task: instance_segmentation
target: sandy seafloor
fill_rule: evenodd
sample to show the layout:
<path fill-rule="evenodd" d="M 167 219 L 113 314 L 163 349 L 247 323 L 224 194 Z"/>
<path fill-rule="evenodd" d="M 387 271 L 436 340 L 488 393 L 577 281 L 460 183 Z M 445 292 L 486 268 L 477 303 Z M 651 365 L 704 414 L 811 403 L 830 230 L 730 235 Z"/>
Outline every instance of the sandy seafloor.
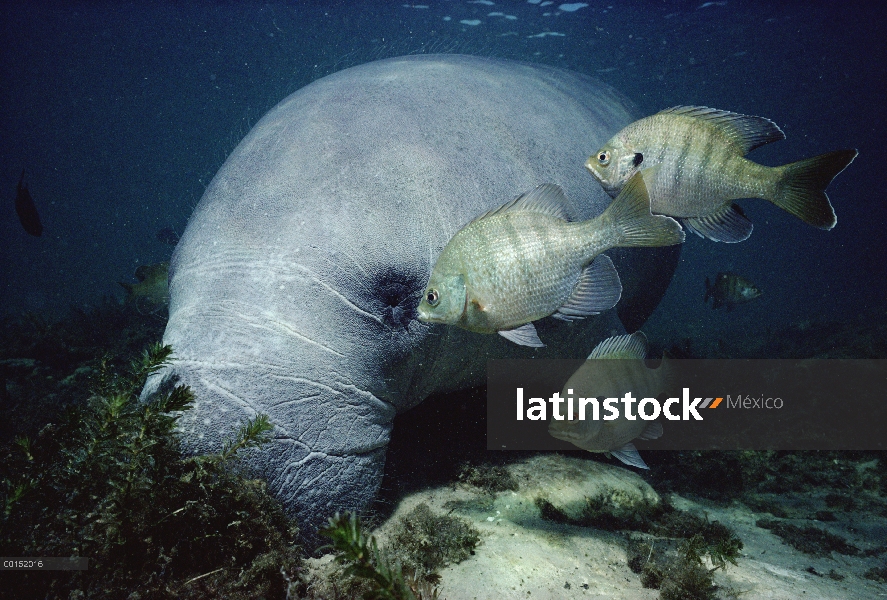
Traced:
<path fill-rule="evenodd" d="M 657 599 L 659 591 L 644 588 L 639 577 L 627 566 L 626 539 L 627 531 L 608 532 L 598 529 L 557 523 L 541 518 L 533 500 L 540 495 L 560 506 L 581 506 L 585 498 L 619 494 L 648 497 L 657 495 L 643 479 L 621 467 L 597 463 L 570 456 L 544 455 L 516 462 L 507 468 L 522 481 L 521 490 L 501 492 L 493 498 L 463 483 L 418 491 L 401 500 L 392 518 L 375 533 L 384 541 L 395 520 L 422 502 L 441 513 L 455 514 L 468 520 L 480 531 L 481 541 L 471 558 L 441 571 L 441 597 L 473 599 L 516 598 L 578 598 Z M 737 563 L 715 574 L 716 598 L 786 599 L 801 598 L 861 600 L 887 596 L 885 586 L 862 576 L 883 561 L 876 556 L 810 555 L 789 546 L 778 537 L 754 524 L 766 514 L 754 511 L 740 501 L 717 503 L 676 494 L 669 496 L 673 507 L 728 525 L 745 544 Z M 823 524 L 808 517 L 823 500 L 814 494 L 800 493 L 779 496 L 775 504 L 788 507 L 800 518 L 789 519 L 793 524 L 822 526 L 864 548 L 883 548 L 887 527 L 886 517 L 869 513 L 865 505 L 834 522 Z M 329 556 L 318 560 L 319 565 L 329 564 Z"/>

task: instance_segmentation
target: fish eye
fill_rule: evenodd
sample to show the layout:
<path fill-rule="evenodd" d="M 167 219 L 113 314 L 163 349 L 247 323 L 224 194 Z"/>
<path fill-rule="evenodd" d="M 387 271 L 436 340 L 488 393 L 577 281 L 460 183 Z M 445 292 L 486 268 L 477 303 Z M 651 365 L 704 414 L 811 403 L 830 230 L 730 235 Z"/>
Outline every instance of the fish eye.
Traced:
<path fill-rule="evenodd" d="M 439 304 L 439 294 L 437 290 L 433 289 L 428 289 L 425 297 L 426 301 L 430 306 L 434 307 Z"/>
<path fill-rule="evenodd" d="M 609 164 L 610 160 L 610 151 L 602 151 L 597 155 L 597 159 L 600 165 L 605 166 Z"/>

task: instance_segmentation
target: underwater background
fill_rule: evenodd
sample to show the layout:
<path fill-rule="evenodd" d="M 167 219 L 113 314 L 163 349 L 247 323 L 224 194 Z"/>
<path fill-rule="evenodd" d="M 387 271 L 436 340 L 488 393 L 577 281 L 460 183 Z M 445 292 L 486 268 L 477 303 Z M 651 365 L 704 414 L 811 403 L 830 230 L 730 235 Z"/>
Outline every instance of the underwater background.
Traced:
<path fill-rule="evenodd" d="M 0 140 L 0 187 L 8 198 L 0 215 L 3 272 L 0 309 L 5 314 L 29 311 L 59 315 L 70 305 L 92 305 L 103 295 L 121 295 L 117 281 L 130 281 L 137 266 L 166 260 L 172 250 L 154 237 L 165 226 L 181 233 L 193 206 L 228 153 L 265 112 L 290 93 L 329 73 L 376 59 L 406 54 L 452 52 L 538 62 L 597 76 L 636 102 L 640 117 L 677 104 L 701 105 L 770 118 L 784 130 L 788 139 L 753 151 L 749 158 L 772 166 L 846 147 L 859 148 L 860 156 L 828 189 L 839 223 L 830 233 L 808 227 L 762 200 L 742 203 L 756 227 L 752 238 L 738 245 L 708 243 L 690 235 L 671 289 L 650 324 L 652 337 L 739 337 L 788 323 L 871 313 L 882 316 L 886 299 L 882 249 L 886 212 L 876 174 L 885 163 L 885 10 L 878 2 L 702 2 L 690 1 L 573 3 L 560 11 L 560 3 L 439 1 L 417 6 L 394 2 L 122 2 L 4 2 L 2 9 L 2 136 Z M 704 276 L 730 270 L 748 278 L 764 291 L 764 297 L 728 315 L 703 306 Z M 22 168 L 46 230 L 40 239 L 24 234 L 11 205 Z"/>
<path fill-rule="evenodd" d="M 162 229 L 181 233 L 206 186 L 236 144 L 271 107 L 294 91 L 325 75 L 373 60 L 407 54 L 460 53 L 541 63 L 598 77 L 635 102 L 638 118 L 675 105 L 700 105 L 772 119 L 786 134 L 786 140 L 754 150 L 748 158 L 771 167 L 841 148 L 858 148 L 859 156 L 827 189 L 839 222 L 832 231 L 819 231 L 760 199 L 739 202 L 756 227 L 748 240 L 738 244 L 718 244 L 689 235 L 669 291 L 643 329 L 655 349 L 678 348 L 688 356 L 777 358 L 802 357 L 887 358 L 887 279 L 884 272 L 887 210 L 881 177 L 887 162 L 887 8 L 879 2 L 752 2 L 726 1 L 586 2 L 426 0 L 422 5 L 399 2 L 3 2 L 0 11 L 0 205 L 0 306 L 7 346 L 19 344 L 17 323 L 23 314 L 42 324 L 65 319 L 69 337 L 88 330 L 84 316 L 120 302 L 125 294 L 117 282 L 133 282 L 136 268 L 169 260 L 173 247 L 157 238 Z M 412 439 L 436 433 L 435 419 L 449 412 L 451 435 L 476 436 L 478 446 L 453 452 L 446 465 L 478 459 L 486 432 L 476 415 L 485 398 L 476 390 L 445 410 L 433 399 L 399 418 L 392 440 L 381 502 L 457 474 L 449 465 L 433 477 L 425 472 L 440 466 L 434 453 L 454 443 L 446 434 L 417 450 Z M 137 335 L 127 316 L 102 321 L 106 331 L 89 343 L 119 352 L 139 349 L 162 334 L 164 313 L 151 310 Z M 764 291 L 762 297 L 728 311 L 703 304 L 704 280 L 726 270 L 743 275 Z M 13 207 L 22 168 L 45 230 L 39 238 L 25 233 Z M 654 456 L 647 460 L 662 480 L 679 478 Z M 4 443 L 18 431 L 16 423 L 0 423 Z M 5 377 L 25 379 L 18 364 Z M 115 327 L 128 328 L 125 339 L 115 338 Z"/>

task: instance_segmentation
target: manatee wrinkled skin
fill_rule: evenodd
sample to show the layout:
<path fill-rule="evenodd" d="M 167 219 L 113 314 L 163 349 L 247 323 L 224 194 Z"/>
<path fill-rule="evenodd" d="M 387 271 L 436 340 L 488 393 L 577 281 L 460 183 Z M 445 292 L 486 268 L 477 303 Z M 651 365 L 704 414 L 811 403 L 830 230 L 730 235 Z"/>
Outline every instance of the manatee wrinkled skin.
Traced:
<path fill-rule="evenodd" d="M 500 337 L 418 322 L 415 310 L 436 258 L 451 236 L 470 219 L 546 181 L 562 185 L 583 220 L 599 214 L 611 200 L 582 166 L 587 155 L 635 118 L 622 95 L 597 80 L 547 67 L 458 55 L 428 55 L 389 59 L 351 68 L 316 81 L 283 100 L 252 129 L 219 170 L 194 212 L 170 263 L 170 318 L 162 341 L 174 348 L 174 362 L 149 380 L 143 398 L 175 382 L 189 384 L 196 396 L 195 406 L 181 418 L 185 448 L 196 453 L 217 451 L 245 419 L 266 412 L 274 423 L 273 441 L 246 455 L 246 468 L 266 481 L 308 537 L 336 510 L 365 508 L 379 489 L 393 417 L 434 393 L 483 384 L 487 358 L 585 357 L 602 338 L 625 330 L 615 310 L 573 324 L 547 319 L 536 324 L 545 348 L 534 351 Z M 617 308 L 630 329 L 639 326 L 659 300 L 672 275 L 679 251 L 671 249 L 609 251 L 623 280 L 624 296 Z"/>

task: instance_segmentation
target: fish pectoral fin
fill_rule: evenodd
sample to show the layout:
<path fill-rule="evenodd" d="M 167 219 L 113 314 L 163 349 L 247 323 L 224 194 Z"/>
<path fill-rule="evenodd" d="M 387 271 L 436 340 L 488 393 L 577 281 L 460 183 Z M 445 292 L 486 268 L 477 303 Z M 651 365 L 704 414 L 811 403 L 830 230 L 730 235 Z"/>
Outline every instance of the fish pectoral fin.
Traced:
<path fill-rule="evenodd" d="M 615 336 L 605 339 L 596 346 L 588 357 L 588 359 L 597 359 L 610 357 L 614 357 L 622 359 L 644 359 L 648 350 L 648 342 L 646 337 L 640 330 L 630 335 Z"/>
<path fill-rule="evenodd" d="M 532 323 L 528 323 L 517 328 L 510 330 L 504 330 L 498 332 L 501 336 L 516 344 L 536 348 L 545 346 L 539 338 L 536 329 Z"/>
<path fill-rule="evenodd" d="M 638 439 L 645 440 L 654 440 L 660 438 L 663 434 L 663 428 L 662 424 L 657 422 L 653 422 L 648 424 L 645 428 L 643 432 L 638 436 Z"/>
<path fill-rule="evenodd" d="M 558 184 L 544 183 L 508 202 L 478 217 L 475 221 L 497 214 L 507 212 L 528 211 L 543 214 L 567 221 L 573 220 L 572 208 L 562 188 Z"/>
<path fill-rule="evenodd" d="M 769 143 L 785 139 L 785 133 L 772 121 L 762 117 L 747 115 L 705 107 L 695 106 L 676 106 L 662 111 L 658 114 L 667 114 L 680 115 L 705 121 L 713 125 L 720 131 L 729 137 L 732 142 L 741 148 L 743 156 L 752 150 Z"/>
<path fill-rule="evenodd" d="M 684 233 L 677 221 L 665 215 L 655 215 L 651 213 L 651 205 L 646 182 L 648 177 L 654 178 L 658 165 L 648 170 L 653 172 L 639 171 L 630 178 L 619 194 L 610 204 L 601 216 L 591 222 L 595 226 L 613 227 L 617 235 L 617 241 L 612 245 L 624 247 L 656 247 L 673 245 L 682 243 L 685 237 Z"/>
<path fill-rule="evenodd" d="M 611 450 L 611 454 L 625 464 L 642 469 L 649 469 L 649 468 L 641 457 L 635 446 L 631 443 L 627 443 L 618 450 Z"/>
<path fill-rule="evenodd" d="M 614 306 L 621 299 L 622 287 L 619 276 L 610 258 L 605 255 L 599 255 L 588 265 L 584 268 L 569 298 L 553 315 L 562 320 L 571 320 L 597 314 Z"/>
<path fill-rule="evenodd" d="M 730 243 L 736 243 L 746 240 L 752 233 L 753 225 L 738 205 L 734 204 L 726 204 L 717 212 L 701 217 L 690 217 L 682 219 L 684 227 L 700 236 L 715 241 Z"/>

